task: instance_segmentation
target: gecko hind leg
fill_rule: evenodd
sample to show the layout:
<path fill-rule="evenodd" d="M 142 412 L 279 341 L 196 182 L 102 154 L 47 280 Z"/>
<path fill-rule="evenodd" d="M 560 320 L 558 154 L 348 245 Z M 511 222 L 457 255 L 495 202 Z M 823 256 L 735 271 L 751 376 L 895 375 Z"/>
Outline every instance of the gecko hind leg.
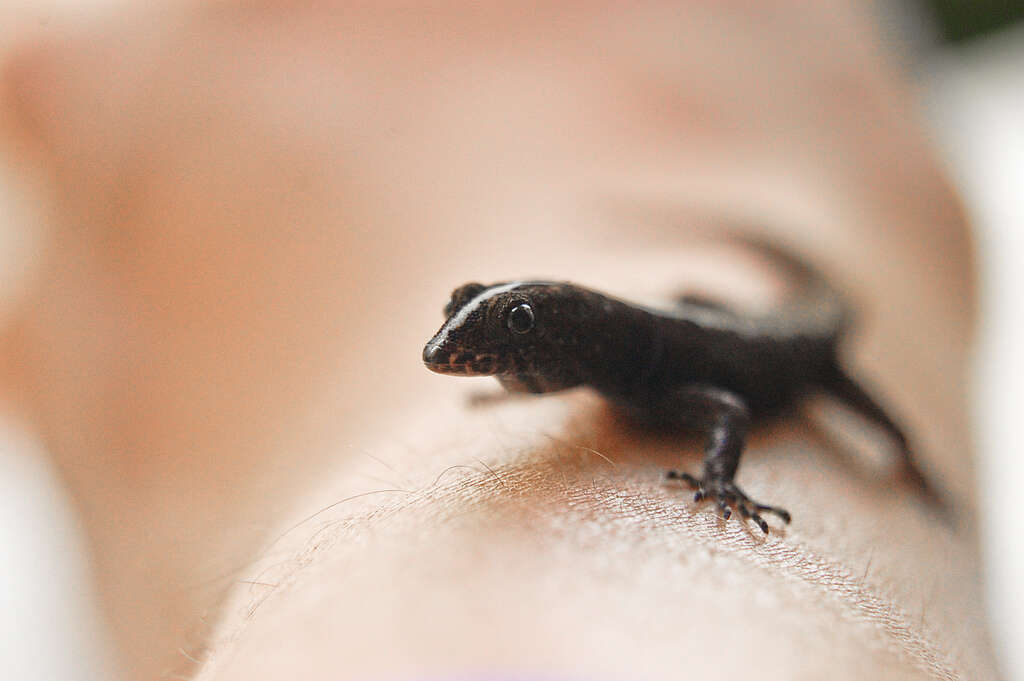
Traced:
<path fill-rule="evenodd" d="M 945 493 L 923 472 L 909 444 L 908 439 L 901 427 L 861 384 L 848 374 L 837 363 L 833 366 L 831 377 L 825 384 L 826 391 L 841 404 L 852 410 L 882 429 L 894 442 L 900 470 L 900 477 L 921 494 L 922 499 L 946 521 L 951 521 L 953 508 Z"/>
<path fill-rule="evenodd" d="M 672 404 L 674 408 L 679 408 L 686 424 L 708 430 L 708 439 L 705 450 L 703 476 L 699 479 L 687 472 L 667 471 L 666 478 L 680 480 L 697 490 L 693 499 L 698 502 L 705 500 L 715 501 L 723 518 L 730 519 L 732 507 L 736 509 L 743 519 L 753 520 L 764 533 L 769 533 L 769 526 L 760 513 L 772 513 L 788 524 L 792 518 L 785 509 L 756 502 L 743 492 L 734 481 L 750 421 L 749 410 L 741 398 L 731 392 L 708 386 L 691 386 L 673 395 Z"/>

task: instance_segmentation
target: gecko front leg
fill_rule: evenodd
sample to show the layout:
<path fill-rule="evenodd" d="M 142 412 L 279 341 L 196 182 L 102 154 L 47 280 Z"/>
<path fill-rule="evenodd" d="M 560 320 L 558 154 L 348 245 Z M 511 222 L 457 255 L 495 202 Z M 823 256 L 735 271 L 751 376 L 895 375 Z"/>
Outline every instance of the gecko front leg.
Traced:
<path fill-rule="evenodd" d="M 770 528 L 760 513 L 766 512 L 775 514 L 786 523 L 790 522 L 790 514 L 784 509 L 759 503 L 747 496 L 734 482 L 750 422 L 750 411 L 743 399 L 734 393 L 711 386 L 688 386 L 673 393 L 659 405 L 658 411 L 666 414 L 670 410 L 687 426 L 707 431 L 708 437 L 705 449 L 703 476 L 699 479 L 688 473 L 671 470 L 666 473 L 666 478 L 681 480 L 697 490 L 694 496 L 695 501 L 709 500 L 716 501 L 723 518 L 728 519 L 731 515 L 731 509 L 735 508 L 743 518 L 752 520 L 767 534 Z"/>

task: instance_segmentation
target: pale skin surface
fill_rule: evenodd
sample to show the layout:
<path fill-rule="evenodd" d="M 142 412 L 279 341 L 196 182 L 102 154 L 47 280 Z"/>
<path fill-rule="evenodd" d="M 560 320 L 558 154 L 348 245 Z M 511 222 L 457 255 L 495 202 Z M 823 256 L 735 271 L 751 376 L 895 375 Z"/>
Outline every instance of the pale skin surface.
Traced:
<path fill-rule="evenodd" d="M 297 10 L 273 3 L 254 9 L 220 6 L 40 40 L 7 60 L 1 104 L 14 157 L 45 181 L 50 232 L 36 274 L 9 320 L 4 347 L 6 392 L 47 443 L 88 530 L 99 589 L 127 679 L 198 674 L 203 680 L 385 678 L 492 670 L 596 678 L 995 679 L 978 588 L 964 380 L 974 301 L 967 226 L 869 22 L 841 2 L 764 4 L 754 17 L 748 5 L 650 3 L 524 11 L 506 5 Z M 953 527 L 927 511 L 875 456 L 886 446 L 855 420 L 836 424 L 842 447 L 798 419 L 756 432 L 737 478 L 752 495 L 790 509 L 794 524 L 765 538 L 736 520 L 724 522 L 660 476 L 665 467 L 699 470 L 699 442 L 630 429 L 587 392 L 469 409 L 466 395 L 489 385 L 430 375 L 418 362 L 423 342 L 436 330 L 449 290 L 466 281 L 542 275 L 574 280 L 624 295 L 670 295 L 689 283 L 741 302 L 768 303 L 776 293 L 770 272 L 735 254 L 694 250 L 686 226 L 751 223 L 815 261 L 843 287 L 863 312 L 849 358 L 904 419 L 928 470 L 956 506 Z"/>

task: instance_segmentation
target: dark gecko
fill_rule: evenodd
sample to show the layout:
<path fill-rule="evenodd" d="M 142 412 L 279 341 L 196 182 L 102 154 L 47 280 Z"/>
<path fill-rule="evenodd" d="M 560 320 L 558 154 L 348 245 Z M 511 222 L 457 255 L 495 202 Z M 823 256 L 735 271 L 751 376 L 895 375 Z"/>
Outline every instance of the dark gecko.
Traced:
<path fill-rule="evenodd" d="M 661 310 L 631 303 L 569 283 L 530 281 L 484 285 L 472 282 L 456 289 L 444 310 L 447 321 L 423 349 L 423 362 L 434 372 L 465 376 L 494 376 L 511 392 L 547 393 L 585 384 L 637 415 L 708 433 L 702 477 L 668 470 L 667 478 L 681 480 L 696 489 L 695 500 L 714 499 L 727 520 L 733 507 L 767 533 L 768 527 L 760 512 L 769 512 L 789 523 L 788 511 L 751 500 L 734 482 L 750 421 L 776 417 L 811 394 L 828 393 L 882 428 L 896 443 L 905 477 L 925 492 L 929 489 L 914 462 L 903 431 L 839 363 L 838 346 L 848 326 L 849 312 L 839 295 L 818 272 L 796 258 L 766 243 L 743 241 L 769 257 L 803 280 L 789 303 L 763 316 L 741 315 L 710 301 L 686 296 L 674 308 Z"/>

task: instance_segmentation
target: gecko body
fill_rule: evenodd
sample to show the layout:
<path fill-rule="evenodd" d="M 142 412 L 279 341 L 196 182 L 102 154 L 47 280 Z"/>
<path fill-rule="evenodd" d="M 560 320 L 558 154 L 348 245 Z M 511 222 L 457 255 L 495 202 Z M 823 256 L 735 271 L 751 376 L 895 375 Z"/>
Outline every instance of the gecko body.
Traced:
<path fill-rule="evenodd" d="M 456 289 L 445 309 L 446 321 L 422 351 L 426 367 L 438 373 L 465 376 L 495 376 L 508 391 L 544 393 L 585 385 L 638 415 L 707 433 L 702 477 L 669 470 L 667 477 L 681 480 L 696 489 L 695 498 L 715 501 L 726 519 L 733 508 L 768 532 L 762 513 L 771 513 L 789 523 L 788 511 L 751 500 L 734 482 L 750 422 L 772 418 L 814 394 L 829 394 L 883 429 L 895 441 L 906 477 L 923 487 L 925 481 L 913 461 L 903 430 L 841 366 L 838 348 L 848 326 L 848 307 L 818 271 L 772 245 L 752 244 L 799 279 L 798 293 L 777 309 L 762 315 L 742 315 L 707 300 L 686 297 L 673 307 L 661 309 L 636 304 L 567 282 L 522 281 L 485 285 L 471 282 Z"/>

